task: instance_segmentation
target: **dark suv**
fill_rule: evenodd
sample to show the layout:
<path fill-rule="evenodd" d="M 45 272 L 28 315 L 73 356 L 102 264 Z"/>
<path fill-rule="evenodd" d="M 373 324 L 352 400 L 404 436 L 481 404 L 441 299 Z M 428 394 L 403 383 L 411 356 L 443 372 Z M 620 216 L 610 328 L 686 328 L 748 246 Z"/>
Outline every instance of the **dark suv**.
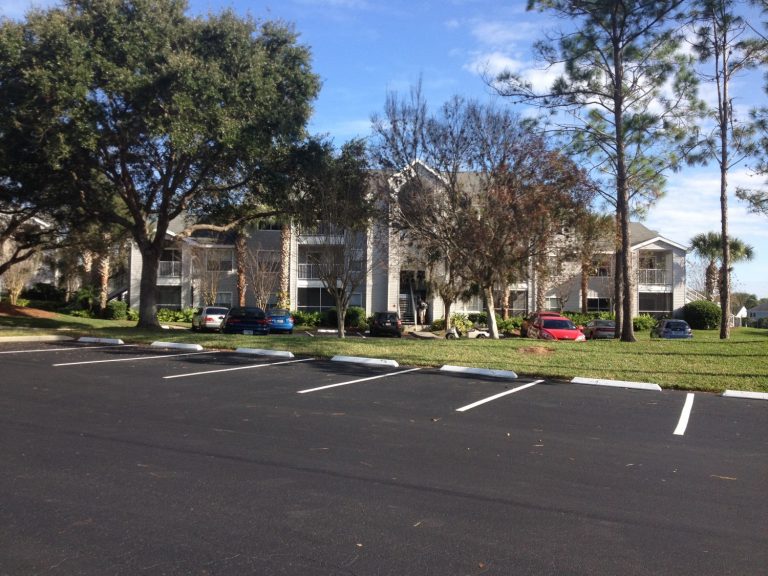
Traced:
<path fill-rule="evenodd" d="M 396 312 L 378 312 L 374 314 L 372 323 L 370 327 L 370 335 L 372 336 L 387 335 L 401 337 L 403 330 L 403 325 Z"/>

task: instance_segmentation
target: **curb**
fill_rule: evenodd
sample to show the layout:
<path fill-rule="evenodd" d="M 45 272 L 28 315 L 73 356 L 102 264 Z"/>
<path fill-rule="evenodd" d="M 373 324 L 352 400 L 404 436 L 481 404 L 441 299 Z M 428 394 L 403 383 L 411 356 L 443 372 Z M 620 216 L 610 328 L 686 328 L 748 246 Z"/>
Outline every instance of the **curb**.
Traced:
<path fill-rule="evenodd" d="M 333 356 L 330 361 L 356 363 L 372 365 L 378 365 L 394 367 L 399 367 L 399 364 L 393 360 L 360 357 L 346 356 Z"/>
<path fill-rule="evenodd" d="M 238 348 L 234 351 L 237 353 L 249 354 L 254 355 L 260 355 L 278 357 L 290 358 L 294 358 L 293 353 L 288 351 L 281 351 L 261 349 L 243 348 Z"/>
<path fill-rule="evenodd" d="M 726 397 L 738 398 L 745 399 L 764 400 L 768 400 L 768 393 L 756 392 L 752 392 L 731 390 L 727 390 L 720 395 Z"/>
<path fill-rule="evenodd" d="M 113 344 L 114 345 L 123 345 L 124 341 L 121 339 L 106 338 L 88 337 L 80 337 L 77 342 L 88 343 Z"/>
<path fill-rule="evenodd" d="M 151 344 L 152 347 L 172 348 L 177 349 L 198 351 L 202 351 L 203 347 L 198 344 L 180 343 L 170 342 L 156 341 Z"/>
<path fill-rule="evenodd" d="M 577 377 L 571 380 L 571 383 L 576 384 L 581 384 L 603 386 L 615 387 L 656 391 L 661 391 L 662 389 L 658 384 L 612 380 L 611 380 Z"/>
<path fill-rule="evenodd" d="M 74 339 L 69 336 L 47 335 L 43 335 L 39 336 L 6 336 L 0 337 L 0 342 L 36 342 L 59 341 L 70 341 Z"/>
<path fill-rule="evenodd" d="M 513 371 L 476 368 L 448 365 L 444 365 L 439 369 L 443 371 L 479 375 L 500 378 L 514 379 L 518 378 L 517 374 Z"/>

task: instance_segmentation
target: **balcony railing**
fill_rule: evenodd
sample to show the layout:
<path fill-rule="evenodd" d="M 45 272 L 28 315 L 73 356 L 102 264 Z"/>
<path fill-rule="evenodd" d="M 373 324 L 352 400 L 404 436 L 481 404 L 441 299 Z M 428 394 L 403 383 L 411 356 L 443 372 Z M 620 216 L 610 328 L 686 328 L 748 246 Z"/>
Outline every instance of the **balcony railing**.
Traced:
<path fill-rule="evenodd" d="M 664 285 L 668 284 L 668 271 L 663 269 L 640 269 L 638 272 L 638 280 L 639 284 L 650 285 Z"/>
<path fill-rule="evenodd" d="M 298 263 L 298 278 L 306 280 L 313 280 L 320 279 L 319 270 L 319 264 L 303 263 Z"/>
<path fill-rule="evenodd" d="M 159 261 L 158 276 L 166 278 L 169 277 L 181 277 L 182 267 L 182 263 L 179 261 Z"/>

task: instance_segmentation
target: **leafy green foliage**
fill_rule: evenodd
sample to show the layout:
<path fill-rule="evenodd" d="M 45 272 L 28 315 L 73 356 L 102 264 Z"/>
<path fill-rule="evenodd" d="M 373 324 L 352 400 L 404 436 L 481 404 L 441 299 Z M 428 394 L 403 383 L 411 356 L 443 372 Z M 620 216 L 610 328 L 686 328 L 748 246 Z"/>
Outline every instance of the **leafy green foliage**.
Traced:
<path fill-rule="evenodd" d="M 683 317 L 693 329 L 702 329 L 704 330 L 715 329 L 720 326 L 721 314 L 721 309 L 716 303 L 705 300 L 701 300 L 687 303 L 683 308 Z"/>
<path fill-rule="evenodd" d="M 196 309 L 193 307 L 189 307 L 180 310 L 176 310 L 163 308 L 157 310 L 157 317 L 160 322 L 182 322 L 191 323 L 194 314 Z"/>
<path fill-rule="evenodd" d="M 346 312 L 344 324 L 346 328 L 360 328 L 364 329 L 368 324 L 366 317 L 365 311 L 363 308 L 355 306 L 350 306 Z M 336 308 L 330 308 L 324 314 L 323 325 L 333 327 L 337 327 L 337 312 Z"/>
<path fill-rule="evenodd" d="M 104 315 L 105 319 L 118 320 L 123 320 L 127 319 L 128 306 L 125 301 L 113 300 L 108 303 Z"/>
<path fill-rule="evenodd" d="M 657 320 L 653 316 L 646 314 L 642 314 L 638 316 L 633 318 L 633 326 L 635 331 L 650 331 L 652 327 L 656 324 Z"/>
<path fill-rule="evenodd" d="M 319 79 L 310 70 L 310 51 L 297 43 L 297 34 L 284 25 L 241 18 L 231 11 L 202 18 L 188 18 L 184 0 L 73 0 L 60 7 L 33 12 L 25 22 L 0 21 L 0 182 L 5 182 L 5 166 L 29 166 L 18 186 L 28 198 L 45 199 L 44 207 L 69 206 L 105 224 L 113 224 L 131 232 L 143 258 L 140 325 L 156 328 L 154 279 L 169 223 L 184 211 L 213 215 L 226 224 L 235 223 L 267 205 L 276 212 L 286 208 L 286 186 L 265 185 L 285 151 L 303 139 L 312 101 L 319 91 Z"/>
<path fill-rule="evenodd" d="M 295 325 L 310 327 L 314 327 L 318 326 L 322 323 L 323 317 L 322 313 L 318 312 L 312 312 L 300 310 L 296 310 L 291 312 L 293 313 Z"/>
<path fill-rule="evenodd" d="M 66 295 L 66 291 L 50 284 L 44 283 L 37 283 L 32 287 L 27 289 L 22 292 L 22 296 L 31 300 L 38 300 L 63 303 Z"/>

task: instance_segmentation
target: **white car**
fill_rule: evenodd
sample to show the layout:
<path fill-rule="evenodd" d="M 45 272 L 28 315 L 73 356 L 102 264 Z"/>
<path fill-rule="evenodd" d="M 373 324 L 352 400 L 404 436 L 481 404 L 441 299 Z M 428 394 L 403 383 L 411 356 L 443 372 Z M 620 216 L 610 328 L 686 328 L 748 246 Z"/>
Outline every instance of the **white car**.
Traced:
<path fill-rule="evenodd" d="M 207 306 L 198 308 L 192 318 L 192 331 L 200 331 L 209 330 L 218 331 L 224 318 L 228 311 L 227 307 Z"/>

